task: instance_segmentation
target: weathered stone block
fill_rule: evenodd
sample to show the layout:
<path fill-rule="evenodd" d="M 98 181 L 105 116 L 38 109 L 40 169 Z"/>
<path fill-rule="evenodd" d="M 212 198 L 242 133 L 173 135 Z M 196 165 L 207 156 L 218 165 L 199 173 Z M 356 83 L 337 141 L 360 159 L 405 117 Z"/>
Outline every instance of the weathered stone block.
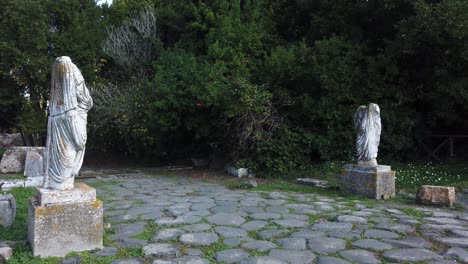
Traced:
<path fill-rule="evenodd" d="M 0 225 L 7 227 L 8 226 L 12 225 L 14 221 L 16 213 L 16 202 L 14 198 L 11 194 L 7 194 L 5 195 L 0 195 Z"/>
<path fill-rule="evenodd" d="M 226 170 L 228 173 L 229 174 L 235 177 L 237 177 L 239 178 L 248 176 L 249 173 L 248 168 L 243 168 L 227 167 Z"/>
<path fill-rule="evenodd" d="M 0 136 L 0 147 L 1 147 L 22 146 L 23 144 L 22 137 L 20 133 L 15 133 L 11 134 L 1 133 Z"/>
<path fill-rule="evenodd" d="M 96 189 L 92 188 L 85 184 L 80 182 L 77 182 L 74 189 L 68 190 L 62 190 L 64 191 L 59 190 L 44 188 L 38 188 L 36 191 L 36 196 L 38 200 L 39 204 L 43 205 L 54 204 L 60 204 L 86 202 L 91 202 L 96 201 Z"/>
<path fill-rule="evenodd" d="M 428 205 L 445 206 L 451 207 L 455 202 L 455 187 L 435 186 L 428 185 L 424 185 L 419 188 L 416 198 L 416 202 L 422 204 Z"/>
<path fill-rule="evenodd" d="M 20 187 L 26 188 L 31 187 L 37 187 L 42 186 L 43 181 L 43 177 L 29 177 L 31 178 L 26 178 L 23 180 L 19 180 L 15 179 L 11 180 L 0 180 L 1 189 L 4 190 Z"/>
<path fill-rule="evenodd" d="M 26 153 L 29 151 L 36 152 L 43 156 L 45 149 L 44 147 L 12 147 L 8 148 L 4 154 L 0 163 L 0 173 L 15 173 L 23 171 L 25 166 Z"/>
<path fill-rule="evenodd" d="M 27 151 L 25 161 L 24 176 L 29 177 L 43 177 L 45 174 L 44 158 L 42 154 L 36 151 Z"/>
<path fill-rule="evenodd" d="M 4 243 L 0 242 L 0 263 L 5 263 L 1 261 L 4 260 L 5 262 L 6 263 L 12 255 L 13 253 L 13 249 L 11 247 Z"/>
<path fill-rule="evenodd" d="M 340 178 L 341 189 L 346 192 L 367 197 L 373 199 L 387 199 L 395 196 L 395 172 L 391 170 L 391 166 L 384 166 L 380 165 L 376 166 L 365 166 L 350 164 L 349 163 Z"/>
<path fill-rule="evenodd" d="M 32 247 L 34 256 L 48 257 L 53 256 L 62 257 L 71 252 L 78 251 L 85 251 L 103 247 L 103 211 L 102 202 L 97 199 L 89 199 L 89 195 L 96 192 L 89 191 L 93 188 L 77 183 L 73 191 L 65 194 L 58 194 L 53 192 L 46 192 L 42 188 L 37 190 L 38 196 L 30 199 L 29 208 L 28 239 Z M 78 201 L 70 201 L 74 197 L 78 197 Z M 65 202 L 60 202 L 60 196 Z M 81 191 L 83 194 L 76 194 Z M 45 200 L 50 203 L 44 203 Z"/>

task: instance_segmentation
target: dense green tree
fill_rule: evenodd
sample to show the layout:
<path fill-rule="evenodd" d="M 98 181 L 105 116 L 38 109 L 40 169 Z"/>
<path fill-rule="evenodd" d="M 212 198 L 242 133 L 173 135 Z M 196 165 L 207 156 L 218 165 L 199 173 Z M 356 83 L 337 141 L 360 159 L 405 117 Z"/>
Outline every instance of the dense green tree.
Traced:
<path fill-rule="evenodd" d="M 215 149 L 230 154 L 231 160 L 263 172 L 280 174 L 314 161 L 337 159 L 352 160 L 354 151 L 353 113 L 359 105 L 375 102 L 381 106 L 383 127 L 380 154 L 383 159 L 415 159 L 421 152 L 421 140 L 434 133 L 468 133 L 465 115 L 468 111 L 467 48 L 467 31 L 468 2 L 461 0 L 408 0 L 388 1 L 370 0 L 354 1 L 332 0 L 147 0 L 143 1 L 115 0 L 113 5 L 98 7 L 91 1 L 64 1 L 0 0 L 1 7 L 0 50 L 0 79 L 14 83 L 0 93 L 6 110 L 21 102 L 23 114 L 5 111 L 23 130 L 34 125 L 21 122 L 31 109 L 40 114 L 47 96 L 49 68 L 54 58 L 65 53 L 73 58 L 91 84 L 96 106 L 90 113 L 91 145 L 139 158 L 160 159 L 207 155 Z M 30 93 L 30 101 L 22 101 L 23 92 Z"/>
<path fill-rule="evenodd" d="M 2 79 L 11 80 L 9 84 L 10 94 L 17 94 L 13 97 L 18 99 L 21 105 L 23 101 L 25 106 L 18 108 L 25 110 L 19 115 L 23 115 L 16 127 L 22 129 L 26 133 L 45 133 L 45 108 L 49 89 L 50 69 L 53 62 L 56 57 L 65 55 L 70 56 L 82 71 L 88 83 L 93 83 L 96 75 L 100 41 L 104 36 L 104 29 L 101 9 L 91 0 L 81 1 L 77 0 L 71 1 L 63 1 L 1 0 L 0 5 L 0 63 L 0 75 Z M 23 100 L 20 96 L 28 94 L 28 100 Z M 37 122 L 33 125 L 25 123 Z"/>

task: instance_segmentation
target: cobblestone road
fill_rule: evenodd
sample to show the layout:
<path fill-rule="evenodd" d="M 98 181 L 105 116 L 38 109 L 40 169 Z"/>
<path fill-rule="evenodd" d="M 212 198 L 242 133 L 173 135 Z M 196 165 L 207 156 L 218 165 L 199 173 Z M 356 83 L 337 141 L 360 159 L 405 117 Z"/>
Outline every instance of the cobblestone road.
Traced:
<path fill-rule="evenodd" d="M 151 263 L 155 264 L 178 263 L 334 263 L 459 263 L 468 263 L 468 212 L 452 211 L 423 207 L 392 208 L 388 202 L 371 206 L 367 203 L 340 197 L 329 197 L 321 195 L 284 192 L 260 192 L 248 190 L 231 190 L 219 185 L 188 178 L 160 177 L 159 178 L 117 179 L 106 184 L 107 178 L 97 187 L 99 196 L 105 200 L 105 222 L 111 224 L 111 239 L 116 241 L 115 246 L 109 246 L 94 254 L 98 256 L 114 256 L 118 251 L 118 247 L 131 248 L 141 247 L 145 257 L 114 260 L 113 264 Z"/>

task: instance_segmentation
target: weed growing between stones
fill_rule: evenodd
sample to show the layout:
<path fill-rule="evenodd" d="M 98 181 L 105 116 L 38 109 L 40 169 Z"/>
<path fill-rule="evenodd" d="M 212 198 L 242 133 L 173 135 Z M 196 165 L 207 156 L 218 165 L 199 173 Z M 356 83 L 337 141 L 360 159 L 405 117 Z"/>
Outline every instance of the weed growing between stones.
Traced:
<path fill-rule="evenodd" d="M 86 184 L 94 188 L 104 189 L 106 189 L 101 187 L 111 185 L 115 185 L 121 182 L 117 180 L 109 180 L 107 181 L 91 182 L 87 182 Z"/>
<path fill-rule="evenodd" d="M 130 237 L 132 238 L 145 240 L 149 242 L 150 242 L 152 238 L 156 233 L 158 231 L 162 229 L 164 229 L 163 228 L 156 225 L 153 220 L 149 220 L 146 225 L 143 231 L 139 234 Z"/>
<path fill-rule="evenodd" d="M 322 218 L 323 217 L 317 214 L 315 215 L 309 215 L 309 216 L 308 220 L 310 224 L 314 224 L 319 222 Z"/>
<path fill-rule="evenodd" d="M 464 206 L 458 203 L 455 203 L 451 209 L 458 211 L 464 212 L 466 209 Z"/>
<path fill-rule="evenodd" d="M 246 252 L 247 252 L 252 256 L 266 256 L 268 255 L 268 251 L 264 251 L 264 252 L 256 250 L 246 250 Z"/>
<path fill-rule="evenodd" d="M 403 211 L 402 212 L 409 216 L 413 216 L 417 218 L 421 218 L 426 216 L 425 213 L 419 210 L 412 208 L 403 208 L 399 210 Z"/>
<path fill-rule="evenodd" d="M 109 229 L 104 229 L 103 240 L 103 245 L 105 246 L 109 246 L 114 245 L 116 241 L 112 239 L 111 240 L 111 236 L 115 234 L 116 233 L 115 229 L 111 228 Z"/>
<path fill-rule="evenodd" d="M 208 246 L 206 246 L 202 248 L 201 249 L 204 255 L 204 259 L 205 258 L 211 262 L 209 263 L 218 263 L 216 262 L 215 262 L 214 255 L 218 252 L 229 249 L 233 248 L 224 244 L 224 238 L 220 237 L 217 242 L 214 243 Z"/>

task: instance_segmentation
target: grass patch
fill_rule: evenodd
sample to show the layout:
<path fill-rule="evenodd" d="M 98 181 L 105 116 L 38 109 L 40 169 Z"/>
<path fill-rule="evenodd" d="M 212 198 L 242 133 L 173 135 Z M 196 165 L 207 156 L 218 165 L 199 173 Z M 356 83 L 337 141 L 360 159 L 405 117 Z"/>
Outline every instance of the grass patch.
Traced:
<path fill-rule="evenodd" d="M 267 256 L 269 251 L 270 250 L 265 251 L 261 252 L 263 251 L 253 250 L 248 250 L 248 253 L 252 256 L 259 256 L 257 257 L 263 256 Z"/>
<path fill-rule="evenodd" d="M 267 178 L 295 179 L 298 178 L 312 178 L 316 179 L 329 180 L 330 185 L 334 187 L 335 180 L 337 175 L 341 174 L 341 172 L 344 168 L 346 162 L 342 161 L 330 161 L 328 162 L 315 163 L 302 166 L 295 170 L 290 171 L 286 174 L 280 175 L 259 174 Z"/>
<path fill-rule="evenodd" d="M 10 240 L 14 241 L 23 240 L 27 240 L 28 220 L 28 203 L 29 199 L 35 195 L 35 188 L 14 188 L 10 190 L 2 193 L 7 193 L 12 194 L 15 199 L 16 203 L 16 216 L 13 225 L 6 227 L 0 226 L 0 236 L 1 240 Z"/>
<path fill-rule="evenodd" d="M 26 178 L 23 174 L 19 173 L 15 173 L 17 174 L 3 174 L 0 178 L 0 180 L 25 180 Z"/>
<path fill-rule="evenodd" d="M 326 189 L 297 184 L 293 182 L 282 180 L 268 180 L 270 181 L 258 185 L 258 187 L 250 189 L 251 191 L 268 192 L 276 191 L 289 192 L 306 193 L 336 197 L 343 197 L 347 200 L 355 200 L 360 202 L 358 203 L 368 206 L 374 206 L 377 201 L 360 196 L 344 193 L 334 189 Z M 227 187 L 235 189 L 238 186 L 235 184 L 228 184 Z"/>
<path fill-rule="evenodd" d="M 468 166 L 465 164 L 446 164 L 428 163 L 422 164 L 418 163 L 414 164 L 410 163 L 406 164 L 397 163 L 393 166 L 396 172 L 396 187 L 407 189 L 414 191 L 421 185 L 436 185 L 460 187 L 464 186 L 468 186 Z"/>
<path fill-rule="evenodd" d="M 331 196 L 340 196 L 344 195 L 336 190 L 330 189 L 325 189 L 308 186 L 302 185 L 297 184 L 293 182 L 282 180 L 269 180 L 269 181 L 258 185 L 256 188 L 253 188 L 250 190 L 254 191 L 273 192 L 271 191 L 294 192 L 302 193 L 321 194 Z M 231 184 L 226 187 L 236 188 L 239 186 L 235 184 Z"/>
<path fill-rule="evenodd" d="M 103 245 L 105 246 L 109 246 L 114 245 L 116 241 L 112 239 L 111 240 L 111 236 L 115 234 L 116 232 L 114 228 L 113 230 L 112 226 L 110 229 L 104 229 L 103 238 Z"/>
<path fill-rule="evenodd" d="M 309 215 L 308 222 L 313 225 L 314 224 L 319 222 L 322 218 L 323 217 L 317 214 L 315 215 Z"/>
<path fill-rule="evenodd" d="M 17 245 L 13 247 L 13 256 L 9 259 L 8 264 L 22 264 L 26 263 L 43 264 L 55 264 L 59 263 L 61 258 L 54 257 L 44 258 L 34 257 L 30 248 L 24 245 Z"/>
<path fill-rule="evenodd" d="M 3 158 L 3 154 L 6 152 L 6 148 L 0 147 L 0 160 L 2 156 Z"/>
<path fill-rule="evenodd" d="M 417 218 L 421 218 L 425 217 L 425 213 L 419 210 L 412 208 L 401 208 L 400 210 L 407 215 L 416 217 Z"/>
<path fill-rule="evenodd" d="M 211 263 L 219 263 L 214 260 L 214 255 L 218 252 L 229 249 L 233 248 L 224 244 L 224 238 L 220 238 L 217 242 L 210 245 L 211 246 L 206 246 L 202 248 L 201 249 L 204 254 L 204 258 L 208 259 L 210 262 Z"/>
<path fill-rule="evenodd" d="M 108 181 L 91 182 L 87 182 L 86 184 L 94 188 L 98 188 L 110 185 L 115 185 L 121 182 L 117 180 L 110 180 Z"/>
<path fill-rule="evenodd" d="M 139 234 L 133 236 L 130 238 L 140 239 L 145 240 L 149 242 L 158 230 L 161 230 L 161 228 L 157 226 L 154 222 L 154 221 L 151 220 L 147 222 L 147 225 L 146 225 L 144 230 Z"/>

